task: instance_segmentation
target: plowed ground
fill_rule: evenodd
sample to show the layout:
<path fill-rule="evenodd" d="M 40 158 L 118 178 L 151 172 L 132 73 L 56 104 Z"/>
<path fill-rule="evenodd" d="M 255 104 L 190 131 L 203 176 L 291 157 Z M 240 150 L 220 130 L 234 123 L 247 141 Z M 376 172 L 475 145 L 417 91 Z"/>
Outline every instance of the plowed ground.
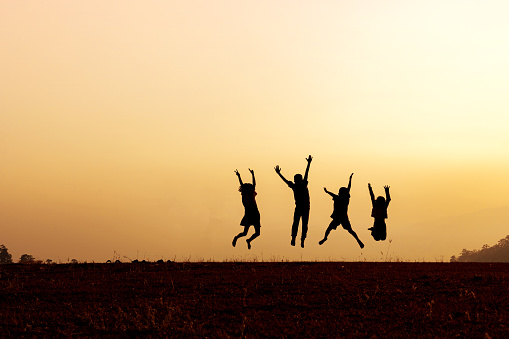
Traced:
<path fill-rule="evenodd" d="M 207 337 L 452 337 L 509 337 L 509 265 L 480 263 L 359 263 L 331 262 L 321 263 L 270 262 L 266 263 L 157 263 L 26 265 L 0 265 L 0 334 L 14 336 L 113 336 L 124 335 L 186 337 L 192 336 Z"/>

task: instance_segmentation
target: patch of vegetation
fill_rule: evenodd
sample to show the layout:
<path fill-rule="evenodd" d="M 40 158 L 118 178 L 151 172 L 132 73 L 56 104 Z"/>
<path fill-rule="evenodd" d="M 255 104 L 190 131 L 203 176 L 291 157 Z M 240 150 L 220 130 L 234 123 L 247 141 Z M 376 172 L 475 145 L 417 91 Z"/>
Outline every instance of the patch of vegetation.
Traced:
<path fill-rule="evenodd" d="M 13 263 L 12 259 L 12 255 L 8 253 L 8 249 L 2 244 L 1 246 L 0 244 L 0 264 L 8 264 Z"/>
<path fill-rule="evenodd" d="M 509 262 L 509 234 L 506 237 L 500 240 L 497 244 L 493 246 L 485 245 L 479 250 L 471 250 L 463 249 L 461 253 L 458 257 L 452 256 L 450 260 L 452 262 Z"/>

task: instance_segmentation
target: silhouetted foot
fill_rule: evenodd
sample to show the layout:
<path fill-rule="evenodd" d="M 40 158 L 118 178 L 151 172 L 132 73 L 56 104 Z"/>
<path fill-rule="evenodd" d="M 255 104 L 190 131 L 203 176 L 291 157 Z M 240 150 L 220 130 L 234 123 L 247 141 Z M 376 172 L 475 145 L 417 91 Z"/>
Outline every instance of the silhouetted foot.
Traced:
<path fill-rule="evenodd" d="M 363 243 L 359 241 L 359 245 L 361 249 L 364 248 L 364 244 Z"/>
<path fill-rule="evenodd" d="M 304 240 L 301 240 L 301 248 L 304 248 Z"/>
<path fill-rule="evenodd" d="M 234 238 L 232 242 L 232 246 L 235 247 L 236 246 L 237 238 Z"/>
<path fill-rule="evenodd" d="M 251 245 L 249 240 L 246 240 L 248 248 L 249 249 L 251 249 Z"/>
<path fill-rule="evenodd" d="M 325 238 L 323 239 L 320 241 L 319 240 L 319 245 L 321 245 L 328 239 Z"/>
<path fill-rule="evenodd" d="M 295 238 L 292 238 L 291 242 L 291 246 L 295 246 Z"/>

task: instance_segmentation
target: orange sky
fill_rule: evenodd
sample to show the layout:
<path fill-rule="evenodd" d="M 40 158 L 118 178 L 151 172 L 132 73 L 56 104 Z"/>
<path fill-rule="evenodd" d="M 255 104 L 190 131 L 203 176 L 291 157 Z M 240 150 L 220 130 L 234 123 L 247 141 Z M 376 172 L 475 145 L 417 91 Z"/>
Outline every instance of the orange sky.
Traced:
<path fill-rule="evenodd" d="M 444 260 L 466 248 L 471 249 L 494 243 L 507 235 L 509 143 L 506 89 L 509 77 L 508 4 L 501 1 L 359 1 L 319 2 L 263 1 L 252 3 L 233 1 L 154 1 L 20 2 L 8 1 L 0 4 L 0 200 L 3 242 L 16 259 L 26 252 L 40 259 L 104 261 L 118 253 L 119 258 L 213 260 L 257 258 L 261 260 Z M 304 171 L 308 153 L 315 157 L 310 169 L 311 218 L 306 249 L 290 247 L 293 195 L 272 169 L 279 164 L 287 178 Z M 231 240 L 239 231 L 243 212 L 235 169 L 248 181 L 250 167 L 257 174 L 257 199 L 262 218 L 262 233 L 249 252 L 241 241 L 238 248 L 231 248 Z M 334 192 L 346 183 L 354 171 L 349 212 L 352 225 L 367 246 L 361 251 L 348 233 L 339 228 L 322 247 L 317 245 L 330 221 L 333 201 L 323 191 L 324 186 Z M 393 200 L 389 209 L 388 242 L 376 243 L 366 229 L 372 225 L 367 182 L 381 195 L 385 184 L 390 185 Z"/>

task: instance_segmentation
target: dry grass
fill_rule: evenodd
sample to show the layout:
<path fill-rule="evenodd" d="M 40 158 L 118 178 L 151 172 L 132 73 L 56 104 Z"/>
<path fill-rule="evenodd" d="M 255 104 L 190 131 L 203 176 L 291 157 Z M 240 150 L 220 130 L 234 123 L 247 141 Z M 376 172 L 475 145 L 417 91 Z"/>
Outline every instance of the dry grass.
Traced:
<path fill-rule="evenodd" d="M 423 263 L 324 263 L 264 262 L 188 263 L 16 265 L 0 265 L 0 333 L 12 336 L 99 336 L 110 335 L 230 337 L 322 337 L 326 336 L 423 337 L 507 337 L 509 333 L 509 264 Z"/>

